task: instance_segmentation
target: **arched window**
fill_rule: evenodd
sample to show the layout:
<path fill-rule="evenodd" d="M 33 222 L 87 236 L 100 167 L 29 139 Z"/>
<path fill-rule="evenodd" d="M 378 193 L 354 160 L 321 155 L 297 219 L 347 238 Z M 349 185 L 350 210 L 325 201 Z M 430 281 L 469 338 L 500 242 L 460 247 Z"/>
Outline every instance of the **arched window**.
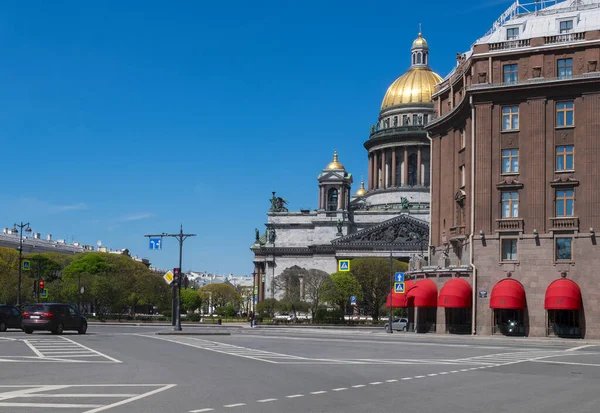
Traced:
<path fill-rule="evenodd" d="M 423 62 L 424 64 L 428 64 L 428 53 L 425 52 L 423 55 Z"/>
<path fill-rule="evenodd" d="M 407 182 L 409 186 L 413 186 L 417 185 L 417 155 L 413 153 L 413 154 L 409 155 L 408 160 L 408 178 Z"/>
<path fill-rule="evenodd" d="M 422 55 L 423 54 L 419 53 L 417 55 L 417 63 L 420 64 L 422 63 Z"/>
<path fill-rule="evenodd" d="M 415 64 L 416 62 L 416 57 L 414 53 L 412 56 L 412 63 Z"/>
<path fill-rule="evenodd" d="M 338 191 L 336 188 L 332 188 L 328 190 L 327 203 L 327 211 L 336 211 L 338 207 Z"/>

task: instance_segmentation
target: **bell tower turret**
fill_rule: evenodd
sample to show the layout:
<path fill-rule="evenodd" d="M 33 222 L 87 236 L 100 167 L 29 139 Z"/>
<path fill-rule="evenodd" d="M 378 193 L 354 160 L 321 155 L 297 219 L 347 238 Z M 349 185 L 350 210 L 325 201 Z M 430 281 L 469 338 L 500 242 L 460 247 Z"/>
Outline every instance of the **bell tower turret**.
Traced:
<path fill-rule="evenodd" d="M 350 190 L 353 180 L 351 174 L 346 171 L 343 165 L 339 162 L 337 152 L 334 151 L 333 160 L 322 172 L 318 177 L 319 185 L 319 210 L 330 212 L 345 211 L 349 210 L 349 205 L 351 194 Z"/>

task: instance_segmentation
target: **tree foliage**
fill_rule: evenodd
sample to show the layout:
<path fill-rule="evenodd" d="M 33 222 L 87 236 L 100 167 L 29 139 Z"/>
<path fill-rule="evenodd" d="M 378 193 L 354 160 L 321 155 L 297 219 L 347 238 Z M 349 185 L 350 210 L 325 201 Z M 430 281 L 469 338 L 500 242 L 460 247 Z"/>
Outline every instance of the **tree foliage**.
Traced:
<path fill-rule="evenodd" d="M 187 289 L 181 289 L 181 302 L 184 309 L 189 313 L 193 312 L 201 307 L 203 302 L 201 295 L 199 290 Z"/>
<path fill-rule="evenodd" d="M 380 309 L 385 303 L 387 296 L 390 291 L 390 273 L 407 271 L 408 266 L 405 262 L 401 262 L 397 260 L 392 260 L 392 267 L 390 272 L 390 260 L 386 258 L 358 258 L 351 261 L 351 273 L 360 284 L 363 294 L 364 303 L 372 316 L 374 320 L 378 320 Z"/>
<path fill-rule="evenodd" d="M 330 277 L 328 273 L 324 271 L 316 269 L 309 269 L 306 277 L 304 281 L 305 297 L 310 305 L 310 309 L 313 319 L 317 310 L 322 303 L 323 297 L 324 287 Z"/>
<path fill-rule="evenodd" d="M 338 305 L 341 310 L 345 310 L 351 296 L 357 296 L 357 301 L 362 299 L 362 288 L 354 275 L 348 272 L 337 272 L 330 275 L 323 288 L 323 298 L 330 303 Z"/>
<path fill-rule="evenodd" d="M 233 286 L 227 283 L 220 283 L 216 284 L 210 284 L 203 287 L 199 290 L 201 294 L 202 299 L 210 303 L 213 307 L 218 308 L 226 306 L 228 304 L 238 308 L 241 296 L 235 289 Z"/>

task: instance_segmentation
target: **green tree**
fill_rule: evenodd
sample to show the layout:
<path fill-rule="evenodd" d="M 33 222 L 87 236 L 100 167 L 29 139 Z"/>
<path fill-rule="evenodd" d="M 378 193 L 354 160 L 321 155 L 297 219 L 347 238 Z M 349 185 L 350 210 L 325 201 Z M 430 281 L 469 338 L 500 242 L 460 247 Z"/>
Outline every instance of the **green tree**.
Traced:
<path fill-rule="evenodd" d="M 304 281 L 305 299 L 307 299 L 310 306 L 311 315 L 313 320 L 316 312 L 323 300 L 322 296 L 324 291 L 324 286 L 330 278 L 330 275 L 324 271 L 316 269 L 309 269 L 305 278 Z"/>
<path fill-rule="evenodd" d="M 361 286 L 355 277 L 350 272 L 337 272 L 330 275 L 329 279 L 325 284 L 323 288 L 323 298 L 330 303 L 338 305 L 340 309 L 346 312 L 346 308 L 351 296 L 356 296 L 358 302 L 362 297 L 362 290 Z"/>
<path fill-rule="evenodd" d="M 264 315 L 271 318 L 274 317 L 275 309 L 278 305 L 278 301 L 276 299 L 268 298 L 256 304 L 256 313 L 263 315 Z"/>
<path fill-rule="evenodd" d="M 358 258 L 351 261 L 351 273 L 360 284 L 363 294 L 364 302 L 374 320 L 379 320 L 380 309 L 386 302 L 387 296 L 390 292 L 390 262 L 388 258 Z M 407 263 L 393 259 L 391 273 L 406 271 L 408 267 Z"/>
<path fill-rule="evenodd" d="M 207 301 L 216 308 L 224 307 L 229 304 L 237 308 L 239 307 L 240 295 L 230 283 L 219 283 L 217 284 L 210 284 L 205 286 L 200 289 L 202 299 Z"/>
<path fill-rule="evenodd" d="M 181 289 L 181 302 L 184 309 L 189 313 L 193 312 L 202 306 L 202 299 L 199 290 L 185 289 Z"/>

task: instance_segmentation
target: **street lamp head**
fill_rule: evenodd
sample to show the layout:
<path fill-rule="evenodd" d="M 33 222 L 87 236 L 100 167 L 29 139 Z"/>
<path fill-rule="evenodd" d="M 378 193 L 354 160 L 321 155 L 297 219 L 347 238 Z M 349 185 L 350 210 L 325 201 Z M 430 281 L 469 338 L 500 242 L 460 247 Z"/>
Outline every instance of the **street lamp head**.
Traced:
<path fill-rule="evenodd" d="M 14 235 L 18 234 L 19 231 L 17 230 L 16 225 L 15 223 L 15 227 L 11 230 L 12 234 L 16 234 Z"/>
<path fill-rule="evenodd" d="M 29 225 L 28 225 L 26 229 L 25 230 L 26 233 L 31 233 L 32 231 L 32 230 Z"/>

